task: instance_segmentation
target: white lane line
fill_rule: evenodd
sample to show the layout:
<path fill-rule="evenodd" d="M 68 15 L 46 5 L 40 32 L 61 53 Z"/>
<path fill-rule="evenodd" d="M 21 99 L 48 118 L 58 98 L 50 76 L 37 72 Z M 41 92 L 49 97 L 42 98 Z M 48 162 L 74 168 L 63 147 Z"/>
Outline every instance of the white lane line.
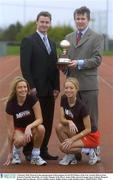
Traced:
<path fill-rule="evenodd" d="M 113 66 L 109 64 L 103 63 L 101 64 L 109 68 L 113 69 Z"/>
<path fill-rule="evenodd" d="M 10 76 L 16 72 L 18 69 L 19 71 L 19 67 L 17 67 L 14 69 L 8 74 L 2 78 L 0 78 L 0 83 L 2 83 L 4 81 L 8 78 L 10 77 L 8 76 Z"/>
<path fill-rule="evenodd" d="M 0 159 L 1 159 L 6 151 L 8 144 L 8 140 L 6 139 L 2 146 L 2 147 L 0 151 Z"/>
<path fill-rule="evenodd" d="M 110 88 L 113 90 L 113 85 L 112 85 L 105 80 L 102 76 L 99 76 L 99 79 Z"/>

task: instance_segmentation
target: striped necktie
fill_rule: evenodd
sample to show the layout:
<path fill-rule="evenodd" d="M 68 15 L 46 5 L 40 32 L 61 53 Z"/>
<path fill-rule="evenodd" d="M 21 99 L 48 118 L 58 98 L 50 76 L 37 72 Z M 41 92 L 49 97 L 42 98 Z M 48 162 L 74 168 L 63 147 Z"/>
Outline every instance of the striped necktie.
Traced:
<path fill-rule="evenodd" d="M 44 36 L 43 39 L 43 41 L 48 52 L 49 55 L 51 53 L 51 49 L 47 36 Z"/>
<path fill-rule="evenodd" d="M 81 38 L 82 34 L 82 32 L 80 30 L 77 34 L 76 40 L 76 44 L 78 44 Z"/>

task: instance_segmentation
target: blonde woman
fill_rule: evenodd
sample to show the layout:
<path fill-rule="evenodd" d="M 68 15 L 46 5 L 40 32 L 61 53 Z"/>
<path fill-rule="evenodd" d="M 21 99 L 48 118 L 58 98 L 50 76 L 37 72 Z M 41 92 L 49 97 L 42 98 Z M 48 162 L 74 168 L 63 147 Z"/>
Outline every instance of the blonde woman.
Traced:
<path fill-rule="evenodd" d="M 59 164 L 64 165 L 73 164 L 77 164 L 77 162 L 74 152 L 75 154 L 78 150 L 79 151 L 90 154 L 89 155 L 89 164 L 91 165 L 95 164 L 98 160 L 98 159 L 95 152 L 93 148 L 96 148 L 99 144 L 99 134 L 98 130 L 94 131 L 93 131 L 91 126 L 91 122 L 88 110 L 87 110 L 85 105 L 81 100 L 77 98 L 77 93 L 79 89 L 79 84 L 77 80 L 77 79 L 70 77 L 69 79 L 68 77 L 64 85 L 64 94 L 61 98 L 61 113 L 60 122 L 57 127 L 56 129 L 57 135 L 61 143 L 60 144 L 60 150 L 64 153 L 66 154 L 63 159 L 59 162 Z"/>
<path fill-rule="evenodd" d="M 38 165 L 42 165 L 46 164 L 46 161 L 41 158 L 40 155 L 40 148 L 44 138 L 45 130 L 44 126 L 42 124 L 42 116 L 40 106 L 38 99 L 34 96 L 30 95 L 30 89 L 28 84 L 26 80 L 22 77 L 16 77 L 12 83 L 11 91 L 10 92 L 6 106 L 6 118 L 7 122 L 8 134 L 9 151 L 7 159 L 5 163 L 5 165 L 9 165 L 10 163 L 15 164 L 20 164 L 21 162 L 21 148 L 31 141 L 33 142 L 33 148 L 31 156 L 31 163 L 34 164 Z"/>

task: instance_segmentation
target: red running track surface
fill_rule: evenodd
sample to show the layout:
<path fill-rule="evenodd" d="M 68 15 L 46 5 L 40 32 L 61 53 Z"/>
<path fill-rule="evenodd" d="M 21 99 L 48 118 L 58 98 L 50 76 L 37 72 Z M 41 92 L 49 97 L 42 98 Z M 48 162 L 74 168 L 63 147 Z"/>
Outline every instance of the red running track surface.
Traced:
<path fill-rule="evenodd" d="M 99 83 L 100 87 L 99 96 L 99 128 L 101 132 L 101 151 L 102 161 L 93 166 L 88 165 L 87 161 L 87 157 L 82 159 L 84 160 L 76 165 L 62 166 L 58 165 L 58 161 L 48 161 L 48 162 L 47 166 L 44 166 L 38 167 L 25 162 L 24 157 L 23 159 L 23 163 L 20 165 L 11 165 L 7 167 L 2 165 L 5 160 L 7 155 L 7 129 L 5 119 L 5 112 L 4 114 L 5 104 L 3 98 L 7 96 L 8 95 L 9 87 L 10 83 L 15 76 L 20 75 L 19 58 L 18 56 L 9 56 L 7 57 L 1 57 L 0 60 L 0 172 L 5 173 L 5 172 L 9 173 L 10 172 L 17 173 L 21 172 L 22 173 L 56 173 L 107 173 L 113 173 L 113 118 L 113 57 L 104 57 L 101 65 L 99 69 Z M 56 106 L 54 120 L 54 124 L 51 138 L 49 144 L 49 152 L 54 155 L 58 154 L 60 159 L 63 155 L 59 150 L 58 145 L 58 140 L 56 136 L 54 128 L 57 123 L 59 119 L 59 103 L 60 95 L 59 97 L 56 101 Z M 61 72 L 61 92 L 62 90 L 63 83 L 65 78 L 63 74 Z"/>

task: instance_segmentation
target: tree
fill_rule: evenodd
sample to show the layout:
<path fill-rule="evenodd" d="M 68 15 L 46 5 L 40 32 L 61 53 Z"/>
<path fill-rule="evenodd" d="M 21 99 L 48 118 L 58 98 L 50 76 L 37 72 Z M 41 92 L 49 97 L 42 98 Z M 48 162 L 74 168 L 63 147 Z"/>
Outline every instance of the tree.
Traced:
<path fill-rule="evenodd" d="M 67 34 L 72 32 L 73 30 L 73 28 L 71 26 L 67 25 L 62 25 L 64 26 L 58 25 L 54 27 L 52 27 L 49 31 L 49 36 L 56 42 L 57 46 L 58 47 L 59 47 L 60 41 L 64 39 Z"/>
<path fill-rule="evenodd" d="M 33 33 L 34 32 L 35 32 L 36 27 L 34 26 L 36 26 L 35 22 L 30 22 L 26 24 L 16 36 L 16 40 L 19 41 L 20 41 L 26 36 Z"/>
<path fill-rule="evenodd" d="M 16 24 L 12 24 L 7 28 L 3 31 L 2 30 L 1 40 L 8 41 L 15 41 L 16 40 L 16 36 L 20 31 L 23 26 L 18 22 Z"/>

